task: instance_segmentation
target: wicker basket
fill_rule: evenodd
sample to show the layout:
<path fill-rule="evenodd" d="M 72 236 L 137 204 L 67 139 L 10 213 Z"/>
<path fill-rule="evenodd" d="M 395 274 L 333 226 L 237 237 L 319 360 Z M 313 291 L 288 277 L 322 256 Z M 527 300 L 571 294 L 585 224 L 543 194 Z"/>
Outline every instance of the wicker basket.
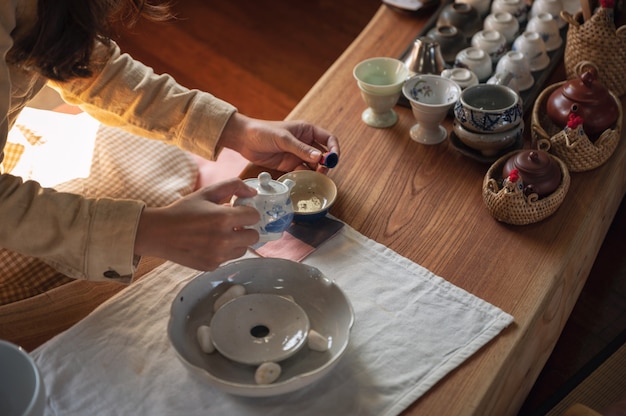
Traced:
<path fill-rule="evenodd" d="M 547 101 L 551 93 L 567 81 L 563 81 L 552 85 L 544 89 L 535 102 L 533 109 L 531 123 L 531 133 L 535 147 L 549 152 L 563 160 L 570 172 L 584 172 L 597 168 L 606 162 L 614 152 L 620 139 L 623 114 L 621 101 L 613 92 L 609 91 L 611 95 L 617 104 L 619 115 L 614 127 L 604 131 L 593 143 L 583 131 L 579 132 L 568 128 L 563 129 L 554 124 L 548 116 L 546 111 Z"/>
<path fill-rule="evenodd" d="M 484 177 L 483 186 L 483 199 L 490 213 L 496 220 L 513 225 L 525 225 L 538 222 L 552 215 L 559 207 L 563 201 L 570 185 L 570 176 L 566 164 L 556 157 L 552 156 L 561 168 L 562 176 L 561 184 L 553 193 L 540 199 L 536 193 L 527 196 L 521 189 L 511 191 L 500 185 L 502 181 L 502 170 L 507 160 L 517 152 L 513 152 L 499 158 L 490 168 Z"/>
<path fill-rule="evenodd" d="M 564 54 L 564 63 L 567 79 L 576 78 L 579 72 L 577 66 L 584 61 L 591 61 L 599 68 L 599 81 L 620 98 L 626 91 L 626 24 L 616 29 L 613 19 L 613 9 L 600 7 L 592 17 L 583 23 L 581 11 L 574 16 L 562 10 L 561 16 L 569 25 L 566 37 L 566 42 Z"/>

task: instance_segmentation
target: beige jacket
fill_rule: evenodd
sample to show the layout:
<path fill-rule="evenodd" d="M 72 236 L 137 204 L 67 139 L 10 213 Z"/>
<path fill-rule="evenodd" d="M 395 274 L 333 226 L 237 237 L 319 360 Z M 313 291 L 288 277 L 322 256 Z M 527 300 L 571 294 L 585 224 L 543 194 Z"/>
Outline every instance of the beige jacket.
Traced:
<path fill-rule="evenodd" d="M 144 205 L 141 201 L 102 199 L 95 200 L 42 188 L 39 184 L 6 174 L 0 176 L 0 246 L 21 253 L 41 258 L 69 276 L 82 279 L 130 281 L 135 269 L 133 247 L 139 217 Z M 217 157 L 217 141 L 229 117 L 236 111 L 234 107 L 206 93 L 184 88 L 168 75 L 157 75 L 149 68 L 120 52 L 116 44 L 108 48 L 102 45 L 93 53 L 100 63 L 93 77 L 65 83 L 50 83 L 68 103 L 77 105 L 103 123 L 120 127 L 136 134 L 170 143 L 209 159 Z M 8 132 L 20 111 L 48 81 L 34 72 L 6 64 L 6 54 L 13 44 L 13 39 L 35 19 L 37 0 L 0 0 L 0 53 L 3 59 L 0 65 L 0 150 L 5 147 Z"/>

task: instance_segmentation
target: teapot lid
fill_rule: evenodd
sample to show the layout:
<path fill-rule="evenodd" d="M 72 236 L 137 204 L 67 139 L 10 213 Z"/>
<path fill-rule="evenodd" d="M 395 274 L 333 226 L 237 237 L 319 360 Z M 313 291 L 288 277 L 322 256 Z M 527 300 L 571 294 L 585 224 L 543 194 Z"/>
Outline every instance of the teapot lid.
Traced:
<path fill-rule="evenodd" d="M 597 72 L 594 67 L 589 67 L 577 78 L 575 78 L 567 82 L 563 85 L 562 94 L 566 97 L 575 102 L 588 103 L 602 103 L 607 101 L 612 102 L 608 89 L 598 81 Z"/>
<path fill-rule="evenodd" d="M 515 156 L 514 163 L 518 170 L 528 177 L 543 177 L 552 175 L 554 171 L 554 162 L 550 156 L 546 152 L 537 150 L 521 151 Z"/>
<path fill-rule="evenodd" d="M 290 190 L 289 184 L 284 183 L 276 180 L 273 180 L 271 176 L 268 172 L 261 172 L 257 178 L 247 179 L 245 181 L 246 184 L 256 189 L 259 195 L 275 195 L 282 194 Z"/>

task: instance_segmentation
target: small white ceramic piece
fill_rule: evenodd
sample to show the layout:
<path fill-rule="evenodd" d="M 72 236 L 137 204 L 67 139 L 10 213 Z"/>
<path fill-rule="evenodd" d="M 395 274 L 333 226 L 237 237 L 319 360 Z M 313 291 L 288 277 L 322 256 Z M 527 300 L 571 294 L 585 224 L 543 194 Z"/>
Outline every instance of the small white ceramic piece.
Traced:
<path fill-rule="evenodd" d="M 210 327 L 206 325 L 200 325 L 196 331 L 196 335 L 198 343 L 202 351 L 207 354 L 213 353 L 215 351 L 215 347 L 212 340 Z"/>
<path fill-rule="evenodd" d="M 519 51 L 509 51 L 499 61 L 496 66 L 496 74 L 509 72 L 513 75 L 518 91 L 525 91 L 531 88 L 535 82 L 528 62 L 524 54 Z"/>
<path fill-rule="evenodd" d="M 518 21 L 521 27 L 526 25 L 527 19 L 527 4 L 525 0 L 493 0 L 491 4 L 491 13 L 503 12 L 507 12 L 514 16 Z"/>
<path fill-rule="evenodd" d="M 276 240 L 281 238 L 284 232 L 290 225 L 293 219 L 293 208 L 290 196 L 290 189 L 294 186 L 294 181 L 287 181 L 283 182 L 272 180 L 271 175 L 267 172 L 261 172 L 256 179 L 249 179 L 243 180 L 247 185 L 257 190 L 257 195 L 251 198 L 233 198 L 233 206 L 244 205 L 255 208 L 260 213 L 260 220 L 253 228 L 259 232 L 259 241 L 264 242 Z"/>
<path fill-rule="evenodd" d="M 385 128 L 394 125 L 398 119 L 397 113 L 393 109 L 399 99 L 404 81 L 409 75 L 409 71 L 404 62 L 394 58 L 382 57 L 373 57 L 358 63 L 353 70 L 353 75 L 357 81 L 362 97 L 368 107 L 362 114 L 361 118 L 367 125 L 378 128 Z"/>
<path fill-rule="evenodd" d="M 518 21 L 510 12 L 497 12 L 487 15 L 483 23 L 484 29 L 495 30 L 501 33 L 505 38 L 507 44 L 510 45 L 519 34 L 520 26 Z"/>
<path fill-rule="evenodd" d="M 298 223 L 307 222 L 314 222 L 325 216 L 336 200 L 337 194 L 337 189 L 336 185 L 330 177 L 315 171 L 305 170 L 297 170 L 283 175 L 277 179 L 281 181 L 289 179 L 296 183 L 291 190 L 291 197 L 294 210 L 294 221 Z"/>
<path fill-rule="evenodd" d="M 281 367 L 278 363 L 272 362 L 265 362 L 260 365 L 255 372 L 255 382 L 260 385 L 265 385 L 273 383 L 280 377 L 281 371 Z"/>
<path fill-rule="evenodd" d="M 244 286 L 240 285 L 232 285 L 223 293 L 216 299 L 214 303 L 213 310 L 216 311 L 229 301 L 237 297 L 242 296 L 246 294 L 246 290 Z"/>
<path fill-rule="evenodd" d="M 33 358 L 22 348 L 9 342 L 0 339 L 0 414 L 5 415 L 38 416 L 44 416 L 46 403 L 46 393 L 43 378 Z"/>
<path fill-rule="evenodd" d="M 531 7 L 529 14 L 529 18 L 531 19 L 541 13 L 547 13 L 551 15 L 557 24 L 558 28 L 560 29 L 564 27 L 566 23 L 561 17 L 560 14 L 564 9 L 563 0 L 534 0 Z"/>
<path fill-rule="evenodd" d="M 328 350 L 329 340 L 324 336 L 319 333 L 312 328 L 309 332 L 307 341 L 309 349 L 320 352 L 324 352 Z"/>
<path fill-rule="evenodd" d="M 453 67 L 462 68 L 466 68 L 475 73 L 480 83 L 483 82 L 489 78 L 493 71 L 493 64 L 491 59 L 485 51 L 476 47 L 468 47 L 458 53 Z"/>
<path fill-rule="evenodd" d="M 550 62 L 550 57 L 548 56 L 546 47 L 540 35 L 536 32 L 525 31 L 519 36 L 515 40 L 512 46 L 512 50 L 522 52 L 526 58 L 532 72 L 536 72 L 547 68 Z"/>
<path fill-rule="evenodd" d="M 437 144 L 443 142 L 448 136 L 447 128 L 440 125 L 450 109 L 458 99 L 462 88 L 455 82 L 440 75 L 427 74 L 413 76 L 406 82 L 403 88 L 403 93 L 410 103 L 413 114 L 417 122 L 410 130 L 410 138 L 422 144 Z"/>
<path fill-rule="evenodd" d="M 209 384 L 227 393 L 251 397 L 267 397 L 293 392 L 320 380 L 334 369 L 347 349 L 350 333 L 355 316 L 348 298 L 338 286 L 316 268 L 301 263 L 275 258 L 249 258 L 228 263 L 212 272 L 202 273 L 184 286 L 173 300 L 167 329 L 168 337 L 174 350 L 181 361 L 193 373 L 199 376 Z M 235 284 L 244 285 L 248 294 L 228 303 L 224 307 L 254 294 L 266 294 L 279 297 L 286 302 L 296 302 L 305 312 L 310 322 L 315 324 L 315 330 L 329 339 L 328 350 L 322 353 L 303 347 L 288 359 L 280 362 L 280 377 L 270 384 L 257 384 L 254 378 L 259 366 L 235 363 L 218 352 L 207 354 L 202 351 L 196 339 L 197 328 L 213 318 L 213 300 L 225 291 L 224 286 L 230 286 Z M 235 320 L 231 317 L 231 328 Z"/>
<path fill-rule="evenodd" d="M 441 74 L 443 77 L 448 78 L 456 82 L 462 89 L 475 85 L 479 83 L 477 76 L 470 70 L 466 68 L 453 68 L 449 69 L 445 69 Z"/>
<path fill-rule="evenodd" d="M 502 34 L 495 30 L 485 29 L 476 33 L 472 38 L 471 42 L 472 46 L 482 49 L 489 55 L 493 64 L 497 63 L 507 50 L 506 45 L 506 40 Z"/>
<path fill-rule="evenodd" d="M 510 147 L 517 141 L 523 137 L 524 125 L 523 121 L 511 129 L 496 133 L 477 133 L 464 128 L 456 119 L 453 123 L 453 130 L 456 136 L 467 146 L 473 149 L 480 151 L 483 156 L 489 157 L 497 155 L 501 151 Z"/>
<path fill-rule="evenodd" d="M 480 84 L 463 90 L 454 107 L 454 115 L 456 120 L 468 130 L 478 133 L 497 133 L 511 129 L 519 124 L 523 118 L 523 108 L 520 96 L 512 89 L 502 85 Z"/>
<path fill-rule="evenodd" d="M 526 27 L 526 31 L 536 32 L 540 35 L 544 42 L 547 50 L 549 52 L 556 50 L 561 47 L 563 40 L 561 36 L 557 21 L 553 17 L 552 15 L 546 12 L 541 12 L 530 19 Z"/>

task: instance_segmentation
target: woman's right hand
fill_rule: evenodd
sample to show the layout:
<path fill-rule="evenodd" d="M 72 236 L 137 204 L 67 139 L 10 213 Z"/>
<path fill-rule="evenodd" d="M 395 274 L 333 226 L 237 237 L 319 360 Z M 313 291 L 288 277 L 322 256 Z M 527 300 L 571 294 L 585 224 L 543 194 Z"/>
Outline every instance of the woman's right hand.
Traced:
<path fill-rule="evenodd" d="M 256 190 L 246 185 L 242 180 L 235 178 L 199 190 L 186 196 L 166 207 L 153 208 L 147 207 L 143 210 L 138 226 L 135 242 L 135 255 L 163 258 L 194 269 L 204 271 L 213 270 L 226 261 L 244 256 L 248 247 L 258 242 L 259 238 L 258 231 L 243 227 L 255 225 L 261 218 L 254 208 L 243 206 L 233 207 L 224 203 L 229 201 L 233 195 L 240 197 L 254 197 Z"/>

